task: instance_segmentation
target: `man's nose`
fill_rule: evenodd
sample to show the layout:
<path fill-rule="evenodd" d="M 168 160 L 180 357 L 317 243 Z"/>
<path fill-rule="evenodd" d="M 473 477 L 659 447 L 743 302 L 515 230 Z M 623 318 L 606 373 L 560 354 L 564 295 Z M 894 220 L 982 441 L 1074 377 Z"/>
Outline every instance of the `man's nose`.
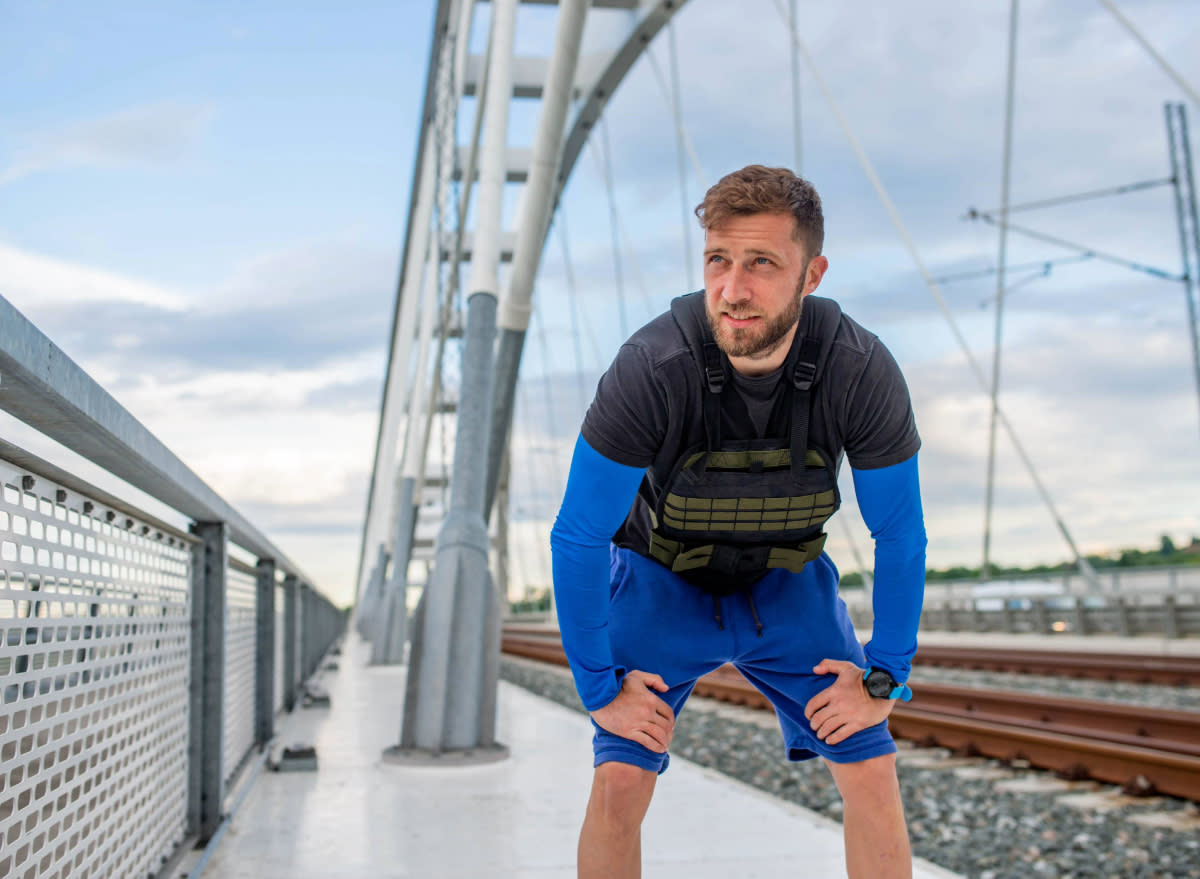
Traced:
<path fill-rule="evenodd" d="M 735 263 L 730 269 L 726 276 L 722 294 L 724 300 L 730 303 L 738 303 L 746 301 L 751 297 L 746 273 L 743 267 Z"/>

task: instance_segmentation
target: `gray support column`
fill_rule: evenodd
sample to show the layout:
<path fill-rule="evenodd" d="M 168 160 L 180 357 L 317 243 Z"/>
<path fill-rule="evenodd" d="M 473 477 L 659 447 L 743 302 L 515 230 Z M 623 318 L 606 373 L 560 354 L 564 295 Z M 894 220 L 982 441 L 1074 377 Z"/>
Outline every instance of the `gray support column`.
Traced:
<path fill-rule="evenodd" d="M 403 653 L 407 635 L 407 609 L 408 567 L 418 511 L 414 502 L 415 478 L 405 476 L 400 483 L 397 499 L 397 524 L 393 544 L 393 561 L 391 575 L 384 590 L 384 597 L 379 615 L 381 625 L 372 644 L 371 662 L 375 664 L 397 664 L 403 661 Z"/>
<path fill-rule="evenodd" d="M 298 601 L 299 581 L 295 575 L 289 574 L 284 578 L 284 607 L 283 698 L 284 708 L 290 712 L 294 710 L 298 685 L 297 669 L 298 661 Z"/>
<path fill-rule="evenodd" d="M 1185 108 L 1183 104 L 1169 104 L 1165 105 L 1174 195 L 1182 254 L 1184 295 L 1186 300 L 1197 397 L 1200 402 L 1200 316 L 1197 312 L 1197 292 L 1200 287 L 1200 226 Z"/>
<path fill-rule="evenodd" d="M 266 745 L 273 736 L 275 661 L 275 591 L 276 567 L 273 559 L 260 559 L 257 564 L 256 588 L 256 720 L 255 724 L 256 741 L 260 748 Z"/>
<path fill-rule="evenodd" d="M 487 528 L 484 517 L 486 466 L 500 250 L 500 235 L 516 9 L 516 0 L 494 0 L 487 68 L 488 88 L 485 100 L 476 229 L 461 372 L 461 386 L 449 511 L 438 534 L 433 575 L 424 589 L 413 643 L 400 745 L 385 752 L 385 758 L 404 762 L 425 761 L 478 762 L 504 758 L 508 750 L 494 741 L 496 691 L 498 684 L 500 617 L 498 600 L 488 568 Z"/>
<path fill-rule="evenodd" d="M 389 557 L 385 544 L 381 542 L 378 546 L 375 564 L 371 571 L 357 607 L 359 633 L 368 640 L 372 640 L 376 635 L 377 627 L 375 620 L 383 601 L 383 593 Z"/>
<path fill-rule="evenodd" d="M 495 370 L 496 375 L 491 432 L 487 449 L 488 465 L 484 512 L 486 518 L 494 503 L 501 462 L 508 437 L 521 358 L 532 307 L 532 292 L 557 191 L 558 171 L 561 161 L 563 136 L 589 0 L 561 0 L 555 41 L 543 90 L 543 103 L 518 230 L 511 281 L 499 322 L 501 330 Z"/>
<path fill-rule="evenodd" d="M 224 792 L 223 749 L 226 588 L 227 552 L 227 525 L 222 522 L 199 522 L 192 525 L 191 531 L 201 539 L 193 548 L 192 607 L 192 653 L 190 699 L 188 828 L 206 843 L 220 824 Z"/>
<path fill-rule="evenodd" d="M 414 180 L 417 197 L 410 218 L 410 236 L 405 253 L 401 284 L 392 330 L 380 423 L 359 563 L 359 580 L 356 587 L 359 598 L 365 588 L 366 565 L 373 549 L 385 540 L 394 507 L 390 496 L 398 466 L 397 453 L 401 417 L 405 415 L 405 407 L 411 395 L 408 374 L 417 310 L 418 292 L 421 288 L 434 205 L 436 175 L 431 167 Z M 419 150 L 421 158 L 434 153 L 436 132 L 430 127 Z"/>
<path fill-rule="evenodd" d="M 504 456 L 501 468 L 501 477 L 497 491 L 497 500 L 493 512 L 495 519 L 495 537 L 493 570 L 498 594 L 502 603 L 502 613 L 507 613 L 509 590 L 509 519 L 508 515 L 509 497 L 509 480 L 511 469 L 511 454 L 509 449 Z"/>
<path fill-rule="evenodd" d="M 496 298 L 492 294 L 480 292 L 470 296 L 462 370 L 462 394 L 456 438 L 450 509 L 438 535 L 433 572 L 420 601 L 413 640 L 400 745 L 385 752 L 385 759 L 401 762 L 430 762 L 451 763 L 484 762 L 505 758 L 508 750 L 495 742 L 494 733 L 499 654 L 500 616 L 499 601 L 488 568 L 488 535 L 482 513 L 485 458 L 490 395 L 491 351 L 495 328 Z"/>

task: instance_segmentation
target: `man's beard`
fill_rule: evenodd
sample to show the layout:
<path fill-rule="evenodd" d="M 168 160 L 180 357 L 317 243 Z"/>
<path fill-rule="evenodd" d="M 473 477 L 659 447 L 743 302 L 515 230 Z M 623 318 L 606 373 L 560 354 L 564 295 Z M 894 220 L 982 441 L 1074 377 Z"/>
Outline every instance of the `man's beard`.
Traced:
<path fill-rule="evenodd" d="M 760 357 L 770 353 L 797 324 L 801 315 L 803 305 L 802 286 L 805 275 L 801 275 L 801 285 L 797 289 L 795 295 L 783 312 L 773 318 L 758 315 L 760 320 L 754 327 L 738 328 L 726 326 L 720 320 L 720 314 L 725 313 L 735 318 L 755 316 L 755 312 L 726 307 L 717 313 L 707 313 L 708 320 L 715 339 L 721 350 L 729 357 Z"/>

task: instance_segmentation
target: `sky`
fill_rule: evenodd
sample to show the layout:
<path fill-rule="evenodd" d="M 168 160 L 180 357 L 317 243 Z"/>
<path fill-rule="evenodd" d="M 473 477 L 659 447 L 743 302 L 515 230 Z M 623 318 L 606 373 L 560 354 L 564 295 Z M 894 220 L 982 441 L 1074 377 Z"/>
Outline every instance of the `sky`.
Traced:
<path fill-rule="evenodd" d="M 0 292 L 342 605 L 353 595 L 430 44 L 433 2 L 0 2 Z M 830 269 L 820 290 L 884 340 L 905 370 L 923 440 L 921 467 L 931 567 L 980 564 L 989 404 L 809 69 L 801 73 L 799 163 L 793 129 L 789 42 L 774 1 L 690 0 L 674 19 L 684 132 L 698 162 L 686 162 L 682 191 L 676 130 L 656 69 L 671 79 L 665 31 L 616 92 L 567 184 L 542 263 L 513 432 L 512 589 L 549 582 L 547 538 L 584 406 L 621 340 L 699 278 L 700 230 L 682 216 L 720 175 L 750 162 L 798 166 L 823 196 Z M 1071 536 L 1084 553 L 1200 536 L 1200 417 L 1182 285 L 1095 258 L 1010 273 L 1002 327 L 1001 404 Z M 1000 203 L 1009 2 L 801 2 L 801 35 L 842 114 L 873 164 L 929 271 L 937 278 L 996 267 L 997 230 L 965 215 Z M 1011 181 L 1013 204 L 1169 177 L 1163 103 L 1188 97 L 1097 0 L 1026 0 L 1020 4 Z M 1022 212 L 1022 225 L 1175 275 L 1182 260 L 1170 187 Z M 992 560 L 1023 565 L 1068 559 L 1069 551 L 1007 436 L 999 438 Z M 1200 5 L 1169 0 L 1120 0 L 1119 7 L 1195 91 L 1200 82 Z M 995 330 L 994 276 L 944 283 L 945 302 L 988 376 Z M 107 476 L 5 415 L 0 434 L 108 488 Z M 844 571 L 871 547 L 843 471 L 846 528 L 833 526 L 829 549 Z M 549 54 L 554 7 L 523 7 L 518 18 L 518 54 Z M 583 53 L 602 53 L 626 28 L 626 13 L 598 10 L 590 14 Z M 1010 233 L 1008 265 L 1043 264 L 1075 252 Z M 529 145 L 538 119 L 536 100 L 514 106 L 509 143 Z M 485 5 L 471 36 L 481 52 L 488 25 Z M 506 196 L 506 225 L 515 221 L 520 187 Z M 476 105 L 466 99 L 458 126 L 468 132 Z M 616 233 L 602 165 L 609 155 Z M 446 376 L 454 382 L 457 347 L 449 346 Z"/>

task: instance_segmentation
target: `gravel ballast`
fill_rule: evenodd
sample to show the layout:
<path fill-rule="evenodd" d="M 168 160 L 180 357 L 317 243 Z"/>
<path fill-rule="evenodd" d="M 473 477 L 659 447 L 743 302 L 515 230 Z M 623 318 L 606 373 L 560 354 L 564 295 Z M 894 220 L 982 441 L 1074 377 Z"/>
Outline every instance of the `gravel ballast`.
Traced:
<path fill-rule="evenodd" d="M 1194 803 L 1168 798 L 1129 799 L 1112 785 L 1061 782 L 1048 773 L 980 758 L 959 759 L 938 748 L 914 748 L 902 743 L 899 776 L 915 856 L 974 879 L 1024 879 L 1049 876 L 1065 879 L 1200 879 L 1200 816 Z M 839 821 L 842 802 L 822 761 L 788 763 L 773 715 L 693 697 L 677 721 L 671 753 Z M 501 674 L 505 680 L 578 711 L 584 711 L 567 670 L 504 656 Z M 1142 705 L 1191 709 L 1194 692 L 1181 701 L 1176 688 L 1146 687 L 1121 695 Z M 976 685 L 1011 688 L 1028 676 L 998 675 L 922 669 L 921 678 L 932 681 L 969 674 Z M 1174 826 L 1153 826 L 1162 821 Z"/>

